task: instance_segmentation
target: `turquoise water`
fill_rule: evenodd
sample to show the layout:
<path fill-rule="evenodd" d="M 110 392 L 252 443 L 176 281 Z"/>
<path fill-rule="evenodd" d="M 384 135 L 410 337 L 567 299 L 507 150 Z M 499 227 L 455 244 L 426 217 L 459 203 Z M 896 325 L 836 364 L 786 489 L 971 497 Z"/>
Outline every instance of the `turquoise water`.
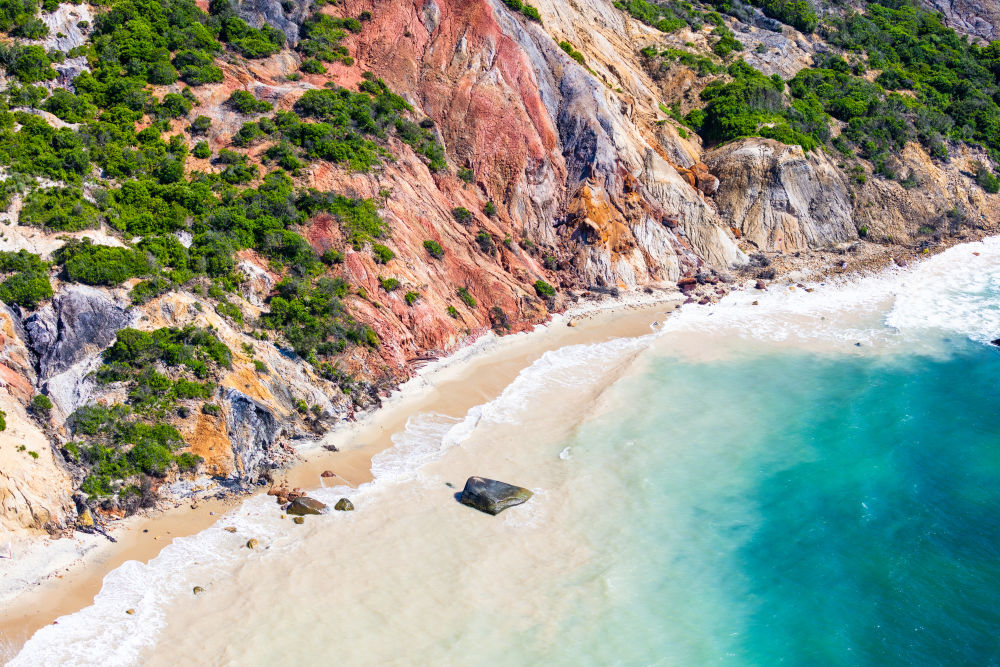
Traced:
<path fill-rule="evenodd" d="M 127 563 L 108 575 L 93 605 L 37 632 L 13 664 L 175 665 L 179 664 L 300 665 L 335 661 L 351 665 L 1000 665 L 1000 412 L 997 408 L 1000 349 L 984 343 L 1000 334 L 1000 239 L 952 249 L 909 271 L 847 285 L 733 294 L 719 307 L 686 309 L 655 336 L 550 350 L 498 397 L 464 415 L 414 415 L 391 449 L 375 457 L 375 481 L 360 489 L 315 489 L 309 494 L 329 504 L 348 494 L 357 508 L 291 524 L 269 497 L 254 497 L 199 535 L 176 540 L 149 564 Z M 484 475 L 531 487 L 536 496 L 494 518 L 456 504 L 454 494 L 468 475 Z M 261 543 L 252 553 L 242 548 L 249 534 Z M 193 585 L 207 589 L 194 599 Z"/>
<path fill-rule="evenodd" d="M 1000 412 L 996 408 L 1000 353 L 981 344 L 959 338 L 946 358 L 905 355 L 820 355 L 780 350 L 734 354 L 720 361 L 694 363 L 667 357 L 656 358 L 644 373 L 613 388 L 614 411 L 583 425 L 570 441 L 575 476 L 588 478 L 588 466 L 601 466 L 617 479 L 619 493 L 596 499 L 589 511 L 616 514 L 617 533 L 600 519 L 581 532 L 607 558 L 587 576 L 614 578 L 618 594 L 602 596 L 600 614 L 576 613 L 563 624 L 568 647 L 543 647 L 533 658 L 589 657 L 594 663 L 737 664 L 997 664 L 1000 655 Z"/>

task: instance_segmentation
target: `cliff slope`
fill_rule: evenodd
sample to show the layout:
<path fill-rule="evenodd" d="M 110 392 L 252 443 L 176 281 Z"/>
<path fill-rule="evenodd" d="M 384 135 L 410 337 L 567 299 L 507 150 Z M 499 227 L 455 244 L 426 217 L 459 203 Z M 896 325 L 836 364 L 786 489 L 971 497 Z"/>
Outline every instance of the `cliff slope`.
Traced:
<path fill-rule="evenodd" d="M 0 526 L 16 535 L 73 529 L 85 508 L 101 522 L 174 498 L 260 485 L 328 429 L 370 407 L 426 359 L 445 355 L 491 330 L 501 334 L 525 330 L 581 298 L 624 290 L 684 288 L 709 303 L 721 282 L 774 275 L 768 259 L 798 252 L 799 265 L 849 250 L 896 257 L 995 230 L 999 217 L 987 101 L 959 91 L 942 103 L 939 82 L 920 79 L 901 43 L 884 52 L 853 27 L 870 18 L 875 31 L 903 24 L 916 44 L 927 36 L 996 89 L 991 50 L 966 44 L 921 9 L 831 8 L 820 17 L 807 3 L 696 5 L 598 0 L 354 0 L 325 3 L 117 0 L 106 7 L 57 4 L 7 18 L 0 145 L 5 226 L 0 239 L 0 400 L 7 426 L 0 434 Z"/>

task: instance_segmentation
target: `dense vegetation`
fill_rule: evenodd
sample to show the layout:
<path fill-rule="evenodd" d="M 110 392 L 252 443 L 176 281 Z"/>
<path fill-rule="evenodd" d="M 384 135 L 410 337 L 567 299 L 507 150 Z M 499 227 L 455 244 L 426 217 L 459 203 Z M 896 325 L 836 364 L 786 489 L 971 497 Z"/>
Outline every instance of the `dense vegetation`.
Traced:
<path fill-rule="evenodd" d="M 859 158 L 871 163 L 876 174 L 895 178 L 891 157 L 909 141 L 918 141 L 934 158 L 948 158 L 949 142 L 960 141 L 985 147 L 995 162 L 1000 156 L 1000 41 L 980 47 L 943 24 L 941 15 L 904 0 L 886 0 L 886 4 L 868 3 L 860 10 L 848 8 L 844 15 L 829 14 L 820 21 L 810 3 L 802 0 L 753 0 L 766 15 L 805 32 L 816 31 L 843 54 L 832 53 L 815 56 L 813 66 L 803 69 L 787 82 L 762 75 L 744 62 L 735 62 L 701 94 L 705 105 L 681 118 L 679 112 L 665 108 L 672 117 L 699 131 L 708 142 L 722 142 L 749 136 L 765 136 L 809 149 L 828 145 L 848 159 Z M 673 31 L 687 25 L 700 30 L 702 22 L 715 23 L 711 13 L 681 2 L 650 3 L 642 0 L 616 2 L 616 7 L 663 31 Z M 651 67 L 666 68 L 678 63 L 708 76 L 719 73 L 712 60 L 675 49 L 648 47 L 642 51 Z M 754 20 L 740 0 L 714 0 L 710 6 L 748 22 Z M 986 189 L 992 188 L 995 176 L 985 165 L 976 172 L 977 181 Z M 845 124 L 841 133 L 831 132 L 832 118 Z M 717 55 L 726 56 L 718 47 L 727 39 L 723 33 L 715 47 Z M 874 70 L 876 77 L 864 76 Z"/>
<path fill-rule="evenodd" d="M 314 285 L 300 280 L 285 280 L 277 285 L 277 294 L 270 300 L 270 312 L 262 318 L 264 326 L 280 331 L 299 355 L 316 363 L 319 357 L 334 355 L 346 349 L 348 343 L 378 345 L 378 337 L 371 328 L 354 321 L 347 312 L 341 300 L 348 293 L 349 285 L 341 279 L 320 278 Z"/>
<path fill-rule="evenodd" d="M 136 494 L 137 484 L 125 485 L 129 481 L 138 481 L 140 475 L 162 477 L 173 465 L 184 471 L 196 468 L 200 459 L 189 453 L 174 453 L 185 444 L 176 428 L 163 422 L 164 416 L 176 410 L 190 411 L 189 403 L 210 400 L 216 391 L 212 381 L 201 381 L 231 365 L 231 351 L 209 330 L 190 326 L 183 328 L 164 328 L 149 332 L 126 328 L 118 332 L 117 341 L 103 355 L 103 365 L 95 372 L 99 383 L 123 383 L 128 396 L 127 404 L 84 406 L 75 411 L 68 421 L 75 440 L 65 446 L 67 455 L 88 469 L 88 473 L 80 488 L 89 495 L 99 497 L 117 493 L 121 496 Z"/>
<path fill-rule="evenodd" d="M 48 273 L 49 266 L 37 256 L 24 250 L 16 252 L 0 252 L 0 275 L 6 276 L 0 283 L 0 301 L 13 305 L 17 305 L 30 310 L 37 308 L 41 303 L 54 296 Z"/>
<path fill-rule="evenodd" d="M 785 83 L 778 76 L 766 77 L 740 59 L 727 69 L 730 80 L 716 79 L 704 89 L 701 96 L 708 104 L 704 109 L 691 112 L 686 119 L 691 126 L 699 130 L 706 139 L 713 142 L 726 141 L 748 136 L 764 136 L 791 144 L 799 144 L 808 150 L 828 138 L 828 128 L 823 110 L 812 100 L 795 99 L 789 106 L 784 100 Z"/>

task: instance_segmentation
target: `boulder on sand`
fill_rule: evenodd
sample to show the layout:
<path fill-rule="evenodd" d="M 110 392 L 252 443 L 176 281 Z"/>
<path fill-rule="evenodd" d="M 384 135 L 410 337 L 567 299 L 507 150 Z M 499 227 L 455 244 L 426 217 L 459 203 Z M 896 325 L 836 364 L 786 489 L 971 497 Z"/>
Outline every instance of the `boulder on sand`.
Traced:
<path fill-rule="evenodd" d="M 354 507 L 353 503 L 347 498 L 340 498 L 335 505 L 334 509 L 338 511 L 353 511 Z"/>
<path fill-rule="evenodd" d="M 491 515 L 495 515 L 506 509 L 526 502 L 533 494 L 530 490 L 495 480 L 478 477 L 469 477 L 459 498 L 461 503 Z"/>
<path fill-rule="evenodd" d="M 306 496 L 301 496 L 293 499 L 286 511 L 288 514 L 301 516 L 306 515 L 318 515 L 327 512 L 327 507 L 324 503 Z"/>

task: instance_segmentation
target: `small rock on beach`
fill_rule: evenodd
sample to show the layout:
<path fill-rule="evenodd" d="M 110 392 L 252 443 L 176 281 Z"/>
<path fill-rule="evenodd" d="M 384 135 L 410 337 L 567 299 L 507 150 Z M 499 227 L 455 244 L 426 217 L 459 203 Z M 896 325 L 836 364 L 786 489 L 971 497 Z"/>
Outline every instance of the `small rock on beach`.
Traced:
<path fill-rule="evenodd" d="M 323 503 L 307 496 L 301 496 L 294 499 L 290 504 L 286 510 L 287 514 L 300 516 L 307 515 L 317 515 L 327 512 L 327 506 Z"/>
<path fill-rule="evenodd" d="M 349 499 L 345 498 L 341 498 L 336 502 L 334 509 L 338 511 L 352 511 L 355 509 L 353 503 Z"/>

